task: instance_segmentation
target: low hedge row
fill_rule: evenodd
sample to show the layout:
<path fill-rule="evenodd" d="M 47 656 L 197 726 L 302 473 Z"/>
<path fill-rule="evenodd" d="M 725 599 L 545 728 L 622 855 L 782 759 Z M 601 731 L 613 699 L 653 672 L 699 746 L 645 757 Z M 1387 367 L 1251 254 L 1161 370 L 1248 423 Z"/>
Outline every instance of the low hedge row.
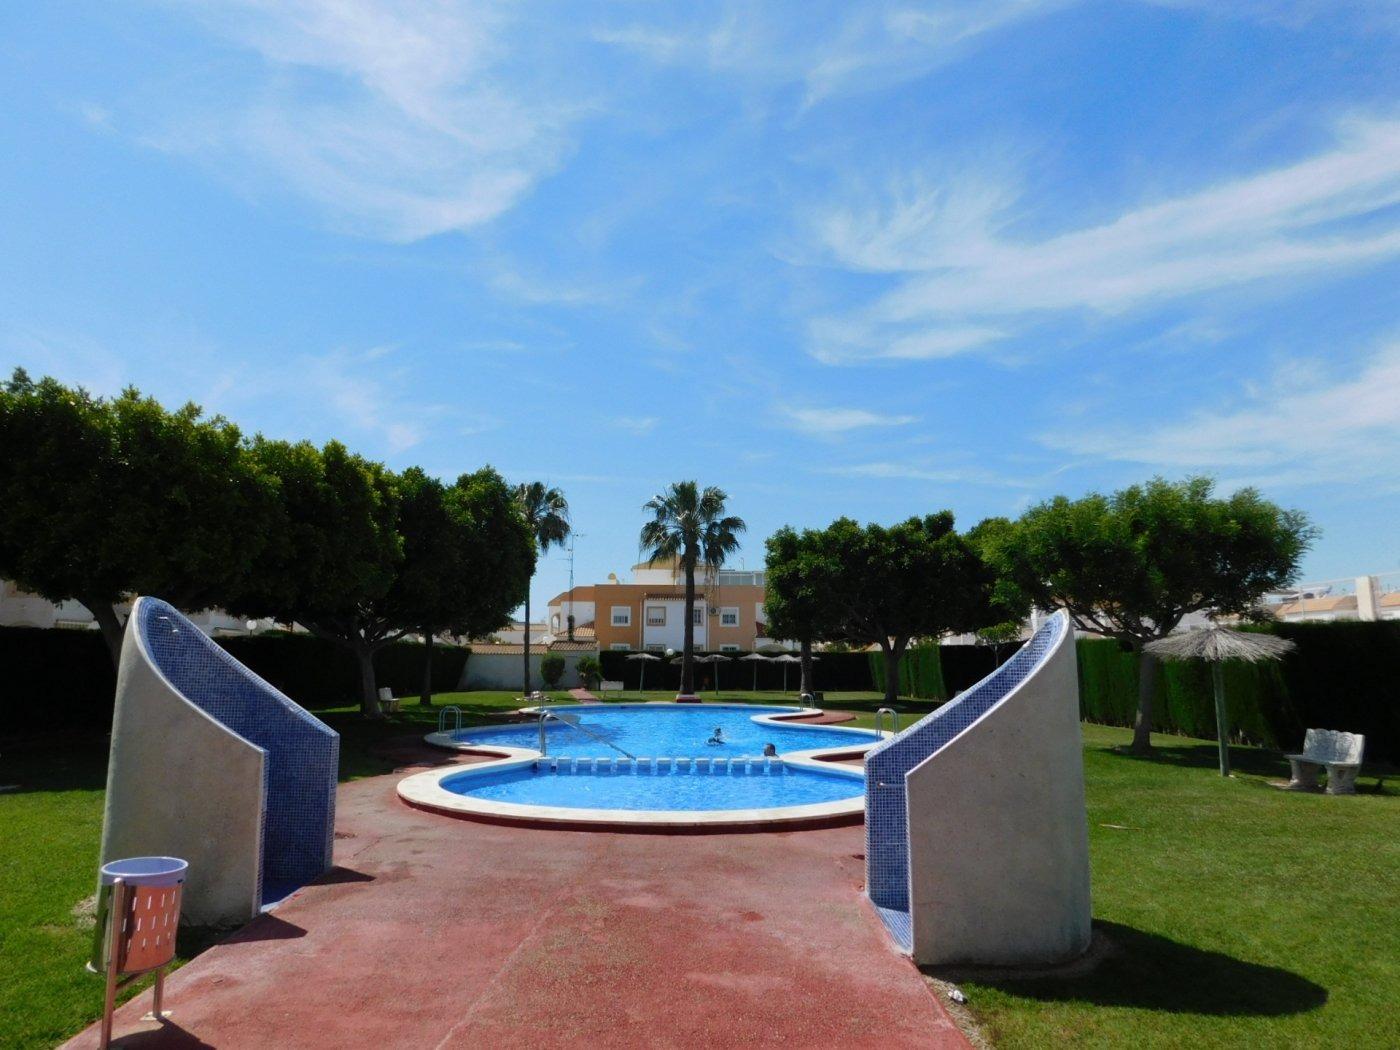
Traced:
<path fill-rule="evenodd" d="M 0 678 L 3 682 L 0 734 L 8 736 L 72 727 L 110 724 L 115 677 L 105 644 L 97 631 L 0 627 Z M 354 704 L 359 692 L 358 670 L 348 649 L 307 635 L 277 634 L 216 639 L 225 649 L 287 695 L 310 709 Z M 378 652 L 375 663 L 379 685 L 390 687 L 396 695 L 414 695 L 422 686 L 422 645 L 399 642 Z M 435 646 L 433 679 L 435 691 L 455 690 L 469 654 L 465 648 Z"/>
<path fill-rule="evenodd" d="M 738 659 L 749 654 L 729 652 L 730 661 L 718 664 L 701 663 L 696 666 L 696 687 L 705 690 L 714 688 L 715 667 L 719 668 L 719 684 L 722 689 L 743 690 L 779 690 L 783 688 L 785 666 L 787 690 L 796 692 L 800 679 L 800 667 L 794 663 L 757 662 Z M 638 690 L 643 679 L 647 689 L 670 690 L 679 688 L 680 661 L 628 659 L 636 653 L 608 650 L 600 653 L 604 679 L 611 681 L 622 681 L 626 690 Z M 820 653 L 814 668 L 817 689 L 825 691 L 863 691 L 872 688 L 866 653 L 846 653 Z"/>

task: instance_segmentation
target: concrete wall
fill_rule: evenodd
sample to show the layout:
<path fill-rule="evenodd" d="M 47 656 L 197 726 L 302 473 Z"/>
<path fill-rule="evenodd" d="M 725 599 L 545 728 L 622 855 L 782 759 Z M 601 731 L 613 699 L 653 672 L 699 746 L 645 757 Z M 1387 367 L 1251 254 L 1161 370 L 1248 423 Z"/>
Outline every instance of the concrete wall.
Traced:
<path fill-rule="evenodd" d="M 909 818 L 909 872 L 914 959 L 922 963 L 1038 964 L 1073 958 L 1087 949 L 1090 937 L 1090 879 L 1074 632 L 1069 630 L 1031 675 L 975 723 L 910 772 L 905 780 Z"/>
<path fill-rule="evenodd" d="M 521 690 L 523 654 L 480 653 L 474 651 L 468 659 L 457 688 L 461 690 Z M 564 672 L 558 688 L 568 689 L 582 686 L 582 681 L 577 671 L 577 664 L 582 657 L 597 654 L 585 651 L 569 651 L 558 654 L 564 658 Z M 536 690 L 546 688 L 539 670 L 543 654 L 531 654 L 531 682 Z"/>
<path fill-rule="evenodd" d="M 255 916 L 260 908 L 266 752 L 226 728 L 176 691 L 153 666 L 143 644 L 140 630 L 126 630 L 118 672 L 100 861 L 147 855 L 170 855 L 187 860 L 190 865 L 182 903 L 183 920 L 198 925 L 243 923 Z"/>
<path fill-rule="evenodd" d="M 1049 619 L 1011 659 L 959 697 L 872 750 L 867 757 L 867 892 L 893 936 L 920 963 L 1036 964 L 1073 957 L 1087 948 L 1090 932 L 1089 874 L 1074 634 L 1065 613 Z"/>
<path fill-rule="evenodd" d="M 166 602 L 141 597 L 132 610 L 119 663 L 101 859 L 151 854 L 180 856 L 191 864 L 183 901 L 186 921 L 202 924 L 240 924 L 256 915 L 261 905 L 313 879 L 331 864 L 339 736 L 238 662 Z"/>

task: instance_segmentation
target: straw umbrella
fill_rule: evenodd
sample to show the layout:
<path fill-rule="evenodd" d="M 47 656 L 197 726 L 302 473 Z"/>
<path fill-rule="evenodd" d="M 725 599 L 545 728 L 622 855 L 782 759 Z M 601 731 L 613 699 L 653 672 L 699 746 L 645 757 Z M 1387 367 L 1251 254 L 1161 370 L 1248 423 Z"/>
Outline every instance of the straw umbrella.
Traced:
<path fill-rule="evenodd" d="M 788 665 L 801 662 L 800 658 L 789 653 L 784 654 L 774 658 L 774 661 L 783 664 L 783 692 L 787 693 L 787 683 Z"/>
<path fill-rule="evenodd" d="M 707 662 L 715 664 L 715 691 L 718 696 L 720 690 L 719 677 L 719 666 L 724 662 L 729 662 L 734 658 L 718 653 L 714 653 L 706 657 L 700 658 Z"/>
<path fill-rule="evenodd" d="M 642 651 L 631 654 L 626 659 L 630 661 L 659 661 L 661 658 L 651 653 Z M 639 692 L 644 692 L 645 662 L 643 662 L 640 668 Z"/>
<path fill-rule="evenodd" d="M 753 662 L 753 691 L 757 692 L 757 666 L 758 662 L 771 662 L 771 658 L 756 652 L 752 652 L 738 659 L 742 661 Z"/>
<path fill-rule="evenodd" d="M 1278 660 L 1296 647 L 1294 642 L 1273 635 L 1241 631 L 1219 626 L 1178 633 L 1147 643 L 1143 649 L 1157 658 L 1167 660 L 1203 660 L 1211 663 L 1221 776 L 1229 776 L 1230 770 L 1228 750 L 1228 719 L 1224 696 L 1223 663 L 1232 659 L 1251 663 Z"/>

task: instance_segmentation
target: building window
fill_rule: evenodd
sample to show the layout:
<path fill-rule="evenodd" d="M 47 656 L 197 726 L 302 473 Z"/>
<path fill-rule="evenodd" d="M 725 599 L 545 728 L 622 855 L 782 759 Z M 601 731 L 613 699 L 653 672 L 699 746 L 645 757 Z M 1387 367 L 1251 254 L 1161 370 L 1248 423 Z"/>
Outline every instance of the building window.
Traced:
<path fill-rule="evenodd" d="M 629 627 L 631 624 L 631 615 L 632 609 L 628 606 L 612 606 L 611 611 L 611 620 L 612 626 L 619 627 Z"/>
<path fill-rule="evenodd" d="M 740 651 L 740 645 L 729 643 L 731 644 L 723 644 L 719 647 L 721 652 L 736 652 Z"/>
<path fill-rule="evenodd" d="M 615 651 L 630 651 L 631 647 L 629 643 L 622 642 L 624 643 L 610 643 L 610 650 Z"/>
<path fill-rule="evenodd" d="M 554 614 L 551 618 L 552 630 L 556 632 L 560 629 L 560 618 L 558 614 Z"/>
<path fill-rule="evenodd" d="M 646 614 L 646 624 L 649 626 L 664 626 L 666 623 L 666 607 L 663 605 L 652 605 L 647 607 Z"/>
<path fill-rule="evenodd" d="M 725 607 L 720 610 L 720 625 L 726 627 L 735 627 L 739 626 L 740 611 L 738 607 Z"/>
<path fill-rule="evenodd" d="M 647 643 L 645 649 L 649 652 L 665 652 L 665 647 L 663 643 Z"/>
<path fill-rule="evenodd" d="M 704 622 L 703 618 L 704 614 L 704 610 L 698 606 L 693 609 L 692 621 L 694 626 L 703 626 Z"/>

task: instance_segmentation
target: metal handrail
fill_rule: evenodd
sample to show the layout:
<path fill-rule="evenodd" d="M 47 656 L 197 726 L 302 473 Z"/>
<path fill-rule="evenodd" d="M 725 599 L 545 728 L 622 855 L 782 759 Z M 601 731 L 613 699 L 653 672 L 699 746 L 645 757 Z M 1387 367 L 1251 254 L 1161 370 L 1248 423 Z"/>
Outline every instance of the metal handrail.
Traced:
<path fill-rule="evenodd" d="M 635 756 L 597 734 L 584 728 L 576 721 L 561 717 L 549 711 L 541 711 L 539 718 L 539 749 L 542 755 L 547 753 L 545 726 L 546 721 L 551 719 L 574 728 L 624 755 L 630 759 L 637 760 Z"/>
<path fill-rule="evenodd" d="M 884 720 L 884 716 L 889 716 L 892 733 L 898 733 L 899 729 L 898 724 L 898 713 L 893 709 L 885 707 L 877 710 L 875 717 L 875 729 L 877 733 L 882 732 L 881 728 Z"/>
<path fill-rule="evenodd" d="M 444 732 L 449 711 L 453 714 L 454 726 L 453 732 L 457 732 L 461 730 L 462 717 L 462 711 L 457 705 L 450 705 L 440 710 L 438 724 L 438 733 Z"/>

